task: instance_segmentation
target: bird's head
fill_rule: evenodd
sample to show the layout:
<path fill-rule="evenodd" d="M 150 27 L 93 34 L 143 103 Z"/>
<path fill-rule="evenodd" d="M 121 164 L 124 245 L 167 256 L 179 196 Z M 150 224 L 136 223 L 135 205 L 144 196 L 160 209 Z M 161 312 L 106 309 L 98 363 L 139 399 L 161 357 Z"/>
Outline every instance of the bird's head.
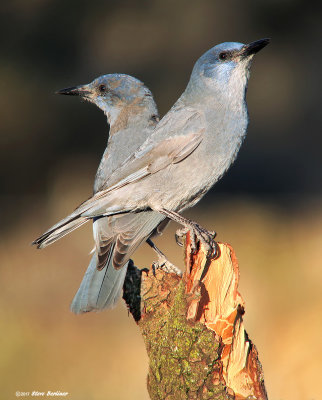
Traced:
<path fill-rule="evenodd" d="M 143 113 L 145 113 L 158 116 L 156 106 L 151 92 L 141 81 L 131 76 L 123 74 L 107 74 L 97 78 L 88 84 L 62 89 L 56 92 L 57 94 L 78 96 L 94 104 L 102 110 L 106 115 L 110 124 L 113 124 L 119 117 L 121 113 L 126 119 L 128 114 L 140 116 Z"/>
<path fill-rule="evenodd" d="M 270 39 L 263 39 L 247 44 L 233 42 L 226 42 L 215 46 L 202 55 L 196 63 L 193 70 L 189 84 L 187 88 L 187 93 L 200 92 L 206 94 L 219 96 L 219 98 L 228 96 L 231 97 L 237 96 L 240 94 L 244 95 L 247 84 L 251 62 L 255 54 L 263 48 L 269 43 Z"/>

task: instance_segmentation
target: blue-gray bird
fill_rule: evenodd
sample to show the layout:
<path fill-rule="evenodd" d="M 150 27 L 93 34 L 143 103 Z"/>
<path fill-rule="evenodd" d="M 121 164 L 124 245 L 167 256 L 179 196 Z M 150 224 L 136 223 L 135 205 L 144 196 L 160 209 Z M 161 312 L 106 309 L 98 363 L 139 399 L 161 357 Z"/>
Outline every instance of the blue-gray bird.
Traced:
<path fill-rule="evenodd" d="M 247 107 L 245 97 L 251 62 L 255 54 L 269 43 L 269 39 L 263 39 L 247 44 L 230 42 L 217 45 L 205 53 L 195 64 L 187 88 L 172 108 L 159 123 L 153 132 L 131 157 L 126 160 L 115 172 L 111 174 L 99 191 L 92 197 L 80 205 L 75 211 L 33 242 L 43 248 L 66 227 L 70 231 L 84 219 L 94 219 L 104 216 L 147 215 L 146 223 L 131 221 L 131 226 L 123 226 L 123 230 L 118 238 L 106 237 L 106 254 L 112 259 L 107 268 L 121 269 L 127 262 L 133 252 L 167 216 L 193 232 L 210 249 L 214 248 L 213 236 L 196 223 L 181 216 L 182 211 L 196 204 L 223 175 L 234 161 L 245 136 L 248 122 Z M 119 239 L 118 250 L 115 251 Z"/>
<path fill-rule="evenodd" d="M 108 143 L 98 168 L 94 184 L 94 194 L 100 191 L 109 175 L 121 165 L 151 133 L 159 120 L 158 111 L 151 92 L 142 82 L 135 78 L 124 74 L 109 74 L 100 77 L 88 84 L 60 90 L 58 94 L 79 96 L 95 104 L 106 114 L 110 129 Z M 107 217 L 94 220 L 93 227 L 96 247 L 85 275 L 72 303 L 71 308 L 73 312 L 79 313 L 102 309 L 113 305 L 119 297 L 123 284 L 126 272 L 126 266 L 120 270 L 109 268 L 102 269 L 106 263 L 105 250 L 105 236 L 117 235 L 120 225 L 127 224 L 130 216 L 126 215 L 122 217 Z M 56 236 L 52 235 L 50 242 L 53 242 L 70 231 L 67 226 L 56 232 Z M 85 218 L 78 221 L 77 227 L 89 220 Z"/>

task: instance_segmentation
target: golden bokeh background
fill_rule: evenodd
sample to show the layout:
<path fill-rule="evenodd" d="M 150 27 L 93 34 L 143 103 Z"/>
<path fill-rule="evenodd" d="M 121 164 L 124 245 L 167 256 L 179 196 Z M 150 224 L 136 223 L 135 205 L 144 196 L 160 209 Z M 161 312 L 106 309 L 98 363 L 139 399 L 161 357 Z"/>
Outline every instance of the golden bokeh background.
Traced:
<path fill-rule="evenodd" d="M 1 204 L 2 214 L 0 252 L 0 399 L 15 399 L 15 392 L 56 391 L 69 392 L 69 400 L 148 399 L 146 388 L 147 360 L 143 342 L 138 329 L 122 301 L 112 311 L 76 316 L 69 312 L 69 305 L 86 269 L 93 242 L 90 224 L 42 251 L 30 247 L 31 241 L 90 195 L 95 172 L 106 142 L 107 129 L 104 115 L 88 104 L 82 104 L 74 98 L 64 98 L 51 95 L 56 89 L 90 81 L 100 74 L 118 72 L 129 73 L 144 81 L 154 93 L 163 115 L 184 89 L 195 60 L 209 48 L 222 41 L 250 41 L 269 36 L 273 42 L 255 58 L 247 96 L 250 115 L 249 133 L 237 160 L 227 175 L 201 203 L 185 214 L 218 233 L 218 240 L 228 242 L 234 247 L 240 264 L 240 291 L 246 303 L 245 326 L 258 351 L 263 366 L 269 398 L 275 400 L 322 400 L 322 389 L 320 383 L 322 351 L 322 296 L 321 117 L 321 56 L 319 40 L 321 36 L 321 19 L 314 5 L 295 0 L 225 1 L 110 1 L 16 0 L 1 5 L 0 109 L 1 117 L 0 154 Z M 175 245 L 173 235 L 176 227 L 173 223 L 157 243 L 176 264 L 182 266 L 183 251 Z M 155 254 L 144 244 L 134 256 L 135 265 L 142 267 L 150 266 Z"/>

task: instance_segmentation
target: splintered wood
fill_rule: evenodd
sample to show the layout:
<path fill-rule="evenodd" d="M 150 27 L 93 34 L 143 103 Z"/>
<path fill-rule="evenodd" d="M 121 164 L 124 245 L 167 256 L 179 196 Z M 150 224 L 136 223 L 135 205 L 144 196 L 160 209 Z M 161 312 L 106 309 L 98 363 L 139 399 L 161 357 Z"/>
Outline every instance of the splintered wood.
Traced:
<path fill-rule="evenodd" d="M 235 252 L 229 244 L 218 243 L 219 253 L 217 258 L 209 261 L 206 257 L 203 247 L 195 254 L 191 253 L 189 236 L 186 248 L 186 261 L 187 269 L 184 277 L 186 281 L 186 293 L 191 299 L 188 305 L 187 314 L 187 320 L 203 323 L 207 328 L 214 331 L 222 345 L 221 361 L 223 365 L 223 377 L 228 387 L 233 390 L 236 399 L 252 398 L 257 399 L 267 399 L 262 368 L 258 358 L 257 349 L 248 337 L 244 327 L 242 316 L 244 312 L 244 302 L 238 290 L 239 274 L 239 268 Z"/>
<path fill-rule="evenodd" d="M 207 399 L 228 400 L 252 399 L 266 400 L 267 396 L 265 388 L 262 369 L 256 348 L 249 339 L 243 324 L 244 302 L 238 290 L 239 268 L 234 251 L 229 245 L 218 243 L 218 252 L 215 258 L 207 255 L 202 245 L 192 253 L 189 232 L 186 239 L 186 270 L 183 277 L 158 269 L 154 271 L 140 270 L 130 264 L 124 289 L 124 297 L 132 314 L 137 322 L 143 335 L 149 358 L 148 389 L 151 400 Z"/>

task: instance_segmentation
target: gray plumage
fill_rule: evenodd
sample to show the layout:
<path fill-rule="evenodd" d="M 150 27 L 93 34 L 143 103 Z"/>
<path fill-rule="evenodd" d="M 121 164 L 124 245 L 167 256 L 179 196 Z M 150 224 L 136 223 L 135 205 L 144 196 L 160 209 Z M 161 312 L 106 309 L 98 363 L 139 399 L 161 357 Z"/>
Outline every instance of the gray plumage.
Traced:
<path fill-rule="evenodd" d="M 235 159 L 246 133 L 248 118 L 245 96 L 250 66 L 253 55 L 268 43 L 267 38 L 247 45 L 239 43 L 224 43 L 216 46 L 204 54 L 195 64 L 186 90 L 148 138 L 115 172 L 111 174 L 99 191 L 91 198 L 79 206 L 75 211 L 36 241 L 38 245 L 44 246 L 51 240 L 51 236 L 66 226 L 78 225 L 81 218 L 89 219 L 102 216 L 147 215 L 145 227 L 136 227 L 141 234 L 134 236 L 135 229 L 133 224 L 130 230 L 125 229 L 120 234 L 125 244 L 119 251 L 113 254 L 112 265 L 117 269 L 125 265 L 132 253 L 150 234 L 166 216 L 180 222 L 184 220 L 178 213 L 197 203 L 204 195 L 223 175 Z"/>
<path fill-rule="evenodd" d="M 109 175 L 119 167 L 151 133 L 159 120 L 158 111 L 151 92 L 142 82 L 130 76 L 121 74 L 110 74 L 99 77 L 89 84 L 60 90 L 58 94 L 78 95 L 98 106 L 106 114 L 110 127 L 108 143 L 97 171 L 94 186 L 94 194 L 100 191 Z M 76 313 L 80 313 L 95 310 L 100 310 L 114 305 L 119 297 L 124 281 L 127 265 L 119 271 L 109 266 L 115 245 L 113 241 L 117 236 L 119 230 L 124 230 L 124 225 L 128 224 L 131 216 L 121 216 L 100 218 L 94 221 L 93 228 L 95 243 L 95 250 L 80 286 L 71 304 L 71 310 Z M 81 217 L 76 224 L 72 223 L 67 225 L 50 236 L 47 243 L 51 243 L 89 220 Z M 138 214 L 135 219 L 141 219 Z"/>

